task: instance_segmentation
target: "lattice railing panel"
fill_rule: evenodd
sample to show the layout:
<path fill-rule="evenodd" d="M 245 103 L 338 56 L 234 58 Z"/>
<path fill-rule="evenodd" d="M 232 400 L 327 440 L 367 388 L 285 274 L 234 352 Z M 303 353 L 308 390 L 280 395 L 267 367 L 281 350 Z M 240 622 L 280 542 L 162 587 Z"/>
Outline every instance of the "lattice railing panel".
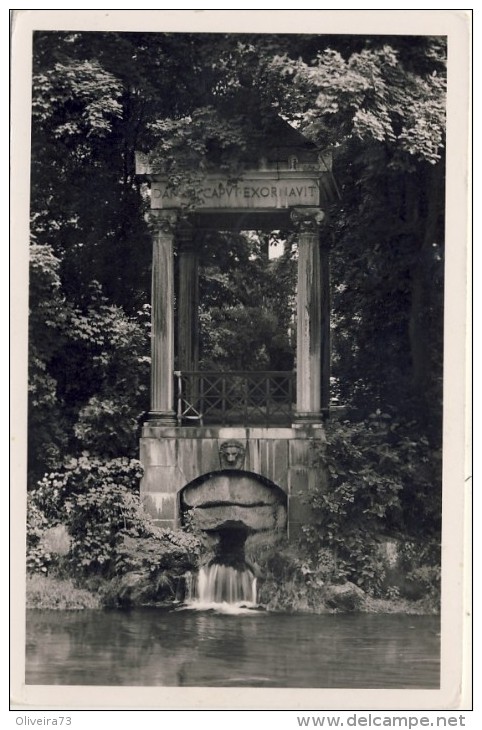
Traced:
<path fill-rule="evenodd" d="M 179 424 L 202 425 L 206 424 L 229 425 L 291 425 L 294 409 L 295 373 L 282 371 L 234 372 L 200 371 L 176 372 L 177 414 Z"/>

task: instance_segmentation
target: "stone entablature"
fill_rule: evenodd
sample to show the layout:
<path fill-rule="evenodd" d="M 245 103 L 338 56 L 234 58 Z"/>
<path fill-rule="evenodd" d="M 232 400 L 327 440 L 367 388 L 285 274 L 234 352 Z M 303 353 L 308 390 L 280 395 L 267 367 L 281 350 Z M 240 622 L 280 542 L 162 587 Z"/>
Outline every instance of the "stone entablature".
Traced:
<path fill-rule="evenodd" d="M 162 164 L 155 163 L 148 154 L 136 152 L 136 174 L 150 182 L 151 210 L 185 209 L 189 212 L 236 211 L 247 209 L 270 211 L 282 210 L 299 206 L 317 207 L 323 205 L 333 197 L 332 154 L 330 149 L 321 153 L 311 144 L 308 148 L 295 148 L 284 151 L 282 159 L 259 158 L 257 167 L 250 166 L 235 177 L 224 174 L 214 168 L 205 172 L 196 183 L 190 185 L 190 194 L 183 194 L 171 184 L 170 177 L 162 170 Z"/>

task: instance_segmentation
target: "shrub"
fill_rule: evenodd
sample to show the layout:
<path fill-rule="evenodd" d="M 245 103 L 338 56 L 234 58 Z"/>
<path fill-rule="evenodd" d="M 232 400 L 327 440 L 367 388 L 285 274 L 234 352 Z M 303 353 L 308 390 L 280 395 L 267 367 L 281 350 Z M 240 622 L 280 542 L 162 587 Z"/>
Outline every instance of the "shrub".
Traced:
<path fill-rule="evenodd" d="M 256 542 L 247 552 L 247 560 L 255 563 L 257 571 L 262 576 L 259 583 L 258 600 L 270 610 L 277 611 L 305 611 L 321 613 L 326 610 L 323 601 L 323 587 L 330 579 L 332 571 L 333 562 L 331 550 L 324 548 L 320 551 L 321 561 L 314 570 L 304 554 L 300 554 L 299 547 L 283 538 L 263 542 Z"/>
<path fill-rule="evenodd" d="M 409 587 L 418 592 L 428 602 L 438 606 L 440 600 L 441 582 L 440 543 L 436 540 L 428 540 L 423 544 L 413 541 L 406 541 L 400 546 L 399 557 L 401 566 L 404 570 Z"/>
<path fill-rule="evenodd" d="M 305 526 L 300 548 L 308 555 L 311 569 L 315 572 L 320 562 L 320 549 L 329 548 L 334 562 L 324 571 L 331 574 L 331 581 L 349 580 L 373 595 L 382 595 L 385 566 L 379 548 L 381 534 L 419 535 L 427 539 L 436 537 L 440 524 L 440 507 L 437 502 L 437 495 L 440 491 L 439 450 L 431 447 L 425 437 L 415 438 L 413 424 L 399 424 L 389 414 L 378 411 L 369 418 L 358 423 L 332 421 L 327 428 L 327 439 L 317 456 L 320 468 L 328 471 L 327 487 L 323 489 L 314 489 L 308 497 L 313 515 L 313 523 Z M 412 507 L 414 501 L 422 507 L 417 514 Z M 428 489 L 435 499 L 429 500 Z"/>
<path fill-rule="evenodd" d="M 121 542 L 117 549 L 116 565 L 116 572 L 120 574 L 135 570 L 146 570 L 151 573 L 158 573 L 167 569 L 175 574 L 180 575 L 197 567 L 197 565 L 201 550 L 200 541 L 194 536 L 181 530 L 163 529 L 153 527 L 149 537 L 137 538 L 124 534 Z"/>
<path fill-rule="evenodd" d="M 197 568 L 202 543 L 197 536 L 181 530 L 158 529 L 144 511 L 138 493 L 138 483 L 143 471 L 139 462 L 123 458 L 106 461 L 85 453 L 78 459 L 73 459 L 60 471 L 47 474 L 29 495 L 29 541 L 28 568 L 30 572 L 47 573 L 60 569 L 100 591 L 106 605 L 130 605 L 174 598 L 182 574 Z M 62 524 L 67 527 L 71 539 L 66 557 L 58 556 L 49 548 L 56 547 L 51 533 L 55 526 Z"/>
<path fill-rule="evenodd" d="M 42 551 L 42 536 L 48 528 L 65 523 L 71 538 L 70 552 L 66 558 L 69 571 L 77 576 L 98 572 L 106 575 L 112 570 L 118 546 L 122 541 L 124 535 L 145 535 L 151 527 L 150 519 L 143 511 L 137 491 L 142 468 L 138 461 L 121 458 L 107 461 L 84 454 L 78 459 L 71 459 L 61 471 L 49 473 L 40 481 L 37 488 L 29 493 L 28 556 L 29 569 L 46 572 L 52 567 L 52 556 Z"/>
<path fill-rule="evenodd" d="M 27 501 L 27 570 L 32 573 L 47 573 L 52 562 L 51 555 L 44 550 L 41 545 L 41 540 L 44 532 L 50 527 L 50 523 L 44 512 L 34 500 L 30 492 Z"/>
<path fill-rule="evenodd" d="M 182 530 L 161 529 L 153 527 L 149 537 L 134 537 L 124 534 L 116 552 L 115 571 L 116 576 L 107 589 L 104 600 L 108 606 L 125 606 L 150 603 L 175 599 L 178 594 L 178 590 L 186 572 L 195 570 L 198 566 L 201 549 L 201 543 L 196 537 Z"/>

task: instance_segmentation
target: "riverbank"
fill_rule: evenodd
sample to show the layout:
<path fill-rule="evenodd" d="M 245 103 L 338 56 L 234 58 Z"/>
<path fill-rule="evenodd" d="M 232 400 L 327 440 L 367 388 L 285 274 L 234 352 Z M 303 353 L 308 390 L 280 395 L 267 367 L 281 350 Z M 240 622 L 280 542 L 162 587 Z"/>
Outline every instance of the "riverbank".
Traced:
<path fill-rule="evenodd" d="M 75 586 L 72 580 L 39 575 L 28 575 L 26 582 L 26 609 L 70 610 L 97 609 L 102 607 L 101 596 L 85 589 Z"/>
<path fill-rule="evenodd" d="M 433 602 L 426 599 L 414 601 L 400 597 L 389 599 L 371 597 L 361 592 L 356 605 L 335 606 L 327 600 L 326 588 L 317 597 L 313 596 L 309 603 L 305 601 L 299 601 L 297 605 L 292 602 L 285 603 L 281 600 L 269 601 L 266 607 L 268 611 L 279 613 L 288 613 L 329 614 L 347 612 L 382 614 L 437 615 L 439 612 Z M 86 589 L 76 586 L 71 579 L 64 579 L 51 576 L 32 575 L 27 577 L 26 586 L 26 609 L 70 611 L 89 609 L 100 609 L 106 607 L 104 598 L 108 584 L 100 585 L 96 593 Z M 163 602 L 163 606 L 169 605 Z"/>
<path fill-rule="evenodd" d="M 272 579 L 261 585 L 258 598 L 268 611 L 316 614 L 351 613 L 429 615 L 439 615 L 439 601 L 428 595 L 416 600 L 397 595 L 383 598 L 375 598 L 367 594 L 359 587 L 348 581 L 340 584 L 336 583 L 303 584 L 299 582 L 278 583 Z"/>

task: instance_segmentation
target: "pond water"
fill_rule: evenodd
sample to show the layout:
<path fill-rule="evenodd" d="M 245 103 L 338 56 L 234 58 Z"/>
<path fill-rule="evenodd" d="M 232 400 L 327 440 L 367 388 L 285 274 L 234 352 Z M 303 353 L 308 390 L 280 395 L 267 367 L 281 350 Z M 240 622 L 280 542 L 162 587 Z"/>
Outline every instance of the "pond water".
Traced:
<path fill-rule="evenodd" d="M 321 688 L 439 688 L 439 618 L 432 616 L 382 615 L 376 614 L 278 614 L 246 610 L 242 614 L 205 611 L 148 608 L 125 611 L 86 610 L 77 612 L 27 611 L 26 684 L 142 686 L 270 687 Z"/>

